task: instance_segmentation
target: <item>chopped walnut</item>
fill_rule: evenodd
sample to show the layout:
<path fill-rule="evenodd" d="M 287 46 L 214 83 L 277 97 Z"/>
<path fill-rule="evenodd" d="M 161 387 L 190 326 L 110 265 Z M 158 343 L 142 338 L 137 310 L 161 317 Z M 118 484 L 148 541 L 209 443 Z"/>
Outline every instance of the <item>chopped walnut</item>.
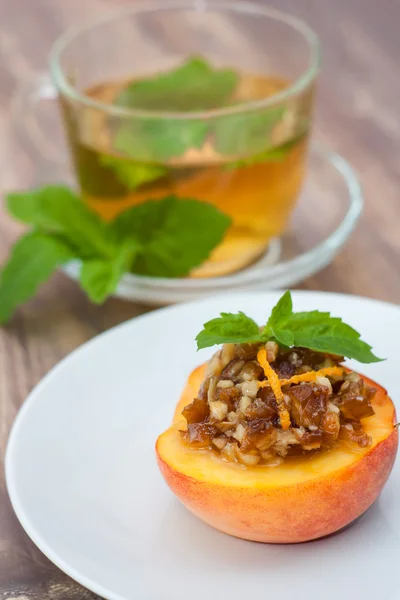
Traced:
<path fill-rule="evenodd" d="M 240 423 L 239 423 L 236 428 L 235 432 L 232 436 L 240 442 L 242 442 L 246 430 L 244 426 Z"/>
<path fill-rule="evenodd" d="M 217 388 L 225 389 L 232 388 L 234 385 L 233 381 L 228 379 L 229 380 L 220 380 L 217 384 Z"/>
<path fill-rule="evenodd" d="M 223 345 L 221 352 L 221 360 L 223 367 L 226 367 L 234 357 L 235 355 L 235 345 L 231 343 L 227 343 Z"/>
<path fill-rule="evenodd" d="M 217 437 L 212 439 L 212 443 L 218 450 L 222 450 L 226 445 L 228 442 L 227 438 L 225 437 Z"/>
<path fill-rule="evenodd" d="M 263 370 L 256 360 L 247 361 L 239 373 L 238 376 L 239 381 L 249 382 L 253 380 L 258 380 L 263 374 Z"/>
<path fill-rule="evenodd" d="M 239 403 L 239 411 L 241 414 L 245 414 L 246 412 L 250 407 L 252 403 L 252 399 L 250 397 L 243 395 Z"/>
<path fill-rule="evenodd" d="M 257 396 L 259 388 L 258 382 L 257 380 L 253 380 L 253 381 L 244 382 L 241 387 L 242 392 L 244 395 L 254 399 Z"/>
<path fill-rule="evenodd" d="M 275 361 L 278 354 L 279 347 L 277 343 L 272 341 L 270 341 L 265 344 L 267 359 L 269 363 L 271 363 Z"/>
<path fill-rule="evenodd" d="M 228 363 L 221 373 L 222 377 L 231 379 L 235 379 L 241 371 L 245 365 L 245 361 L 242 360 L 237 358 L 234 358 Z"/>
<path fill-rule="evenodd" d="M 210 414 L 211 418 L 216 419 L 214 420 L 220 421 L 224 420 L 227 415 L 228 411 L 228 406 L 224 402 L 218 401 L 214 401 L 209 403 L 210 410 Z"/>
<path fill-rule="evenodd" d="M 256 466 L 260 461 L 261 457 L 259 454 L 255 453 L 247 453 L 243 452 L 236 444 L 235 449 L 235 454 L 239 462 L 247 466 Z"/>

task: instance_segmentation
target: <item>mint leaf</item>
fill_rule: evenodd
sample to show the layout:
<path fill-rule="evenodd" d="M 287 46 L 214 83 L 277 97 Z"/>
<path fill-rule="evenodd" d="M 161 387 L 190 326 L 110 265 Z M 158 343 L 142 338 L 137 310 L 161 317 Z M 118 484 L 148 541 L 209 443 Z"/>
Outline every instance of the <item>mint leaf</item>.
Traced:
<path fill-rule="evenodd" d="M 191 57 L 185 63 L 170 71 L 154 75 L 148 78 L 134 81 L 127 86 L 119 95 L 115 103 L 121 106 L 150 110 L 181 112 L 206 110 L 219 107 L 227 103 L 232 95 L 238 83 L 238 75 L 231 69 L 217 69 L 211 66 L 205 59 L 198 57 Z"/>
<path fill-rule="evenodd" d="M 297 346 L 303 346 L 318 351 L 341 355 L 366 363 L 378 362 L 382 360 L 373 354 L 369 345 L 360 339 L 360 334 L 350 326 L 346 324 L 339 318 L 330 316 L 330 313 L 326 312 L 312 311 L 313 312 L 294 313 L 291 318 L 289 324 L 294 336 L 294 344 Z"/>
<path fill-rule="evenodd" d="M 304 134 L 280 146 L 269 148 L 257 154 L 234 161 L 230 162 L 225 165 L 225 170 L 231 170 L 256 165 L 254 164 L 273 162 L 281 162 L 286 158 L 288 154 L 304 135 Z"/>
<path fill-rule="evenodd" d="M 116 289 L 121 278 L 129 269 L 133 259 L 139 248 L 139 245 L 133 241 L 123 245 L 114 260 L 95 259 L 87 260 L 83 262 L 80 274 L 80 282 L 83 289 L 87 294 L 90 300 L 95 303 L 100 304 L 104 302 L 108 296 L 112 294 Z"/>
<path fill-rule="evenodd" d="M 94 255 L 108 257 L 112 257 L 115 251 L 115 246 L 104 221 L 94 212 L 71 190 L 64 186 L 46 186 L 35 190 L 9 194 L 6 198 L 7 207 L 10 214 L 16 219 L 47 233 L 57 234 L 59 239 L 63 239 L 69 246 L 74 248 L 76 252 L 81 258 Z"/>
<path fill-rule="evenodd" d="M 134 273 L 146 275 L 165 277 L 178 277 L 187 275 L 191 270 L 204 262 L 211 252 L 222 240 L 227 229 L 231 223 L 231 219 L 226 215 L 210 204 L 192 199 L 183 199 L 173 196 L 169 196 L 160 200 L 152 200 L 132 207 L 117 217 L 111 226 L 115 236 L 122 240 L 136 239 L 140 246 L 131 269 Z"/>
<path fill-rule="evenodd" d="M 262 331 L 261 335 L 265 341 L 275 338 L 279 343 L 289 347 L 293 345 L 294 341 L 293 333 L 285 326 L 293 313 L 293 308 L 291 295 L 290 291 L 286 291 L 272 310 L 271 314 L 266 325 Z"/>
<path fill-rule="evenodd" d="M 330 353 L 352 358 L 362 363 L 370 363 L 379 362 L 385 359 L 379 358 L 372 353 L 371 348 L 367 343 L 357 338 L 343 338 L 339 329 L 323 332 L 309 335 L 312 332 L 305 332 L 297 334 L 294 339 L 296 346 L 303 346 L 317 351 Z"/>
<path fill-rule="evenodd" d="M 27 234 L 19 239 L 14 246 L 7 262 L 0 273 L 0 323 L 5 323 L 12 315 L 16 308 L 34 295 L 39 287 L 52 273 L 58 266 L 70 260 L 73 256 L 71 249 L 66 244 L 54 237 L 36 232 Z"/>
<path fill-rule="evenodd" d="M 209 126 L 205 121 L 188 119 L 162 119 L 154 117 L 138 119 L 125 122 L 120 127 L 114 138 L 114 145 L 117 151 L 123 153 L 136 160 L 164 162 L 172 158 L 181 156 L 190 148 L 201 148 L 207 136 Z"/>
<path fill-rule="evenodd" d="M 267 330 L 268 327 L 275 328 L 279 328 L 286 324 L 289 319 L 293 313 L 293 307 L 291 295 L 290 291 L 288 289 L 284 294 L 272 310 L 271 315 L 268 320 L 266 327 Z"/>
<path fill-rule="evenodd" d="M 215 146 L 218 152 L 225 155 L 242 155 L 257 154 L 265 151 L 267 147 L 271 145 L 271 136 L 272 130 L 281 119 L 285 111 L 284 106 L 272 106 L 270 107 L 251 111 L 246 109 L 241 113 L 223 116 L 216 120 L 214 127 L 215 133 Z"/>
<path fill-rule="evenodd" d="M 260 331 L 257 323 L 242 312 L 236 314 L 230 313 L 221 313 L 220 317 L 210 320 L 203 325 L 203 330 L 196 336 L 197 348 L 200 349 L 223 343 L 244 343 L 261 341 Z"/>
<path fill-rule="evenodd" d="M 271 336 L 268 336 L 269 339 L 273 338 L 280 344 L 288 348 L 294 345 L 294 336 L 292 332 L 288 329 L 284 329 L 274 328 L 271 332 Z M 263 339 L 265 337 L 263 334 Z"/>
<path fill-rule="evenodd" d="M 201 111 L 220 107 L 228 102 L 238 83 L 238 75 L 232 69 L 216 69 L 201 58 L 194 57 L 174 70 L 130 83 L 116 98 L 116 105 L 134 109 L 140 109 L 177 112 Z M 117 151 L 137 160 L 165 162 L 171 158 L 182 156 L 189 148 L 202 148 L 210 128 L 207 122 L 199 119 L 169 118 L 156 117 L 138 118 L 123 121 L 114 137 L 113 143 Z"/>
<path fill-rule="evenodd" d="M 129 160 L 108 155 L 100 155 L 99 160 L 100 164 L 112 170 L 120 183 L 130 190 L 134 190 L 143 185 L 154 181 L 168 174 L 168 169 L 162 165 L 133 163 Z"/>
<path fill-rule="evenodd" d="M 285 347 L 297 346 L 321 352 L 343 356 L 355 359 L 363 363 L 378 362 L 382 360 L 373 354 L 370 345 L 360 339 L 360 335 L 357 331 L 337 317 L 331 317 L 330 313 L 316 311 L 293 313 L 291 295 L 288 290 L 280 299 L 273 309 L 267 324 L 260 334 L 256 323 L 242 312 L 237 315 L 226 313 L 221 313 L 221 317 L 205 323 L 204 328 L 196 338 L 198 347 L 201 348 L 223 343 L 265 342 L 269 340 L 275 340 Z"/>

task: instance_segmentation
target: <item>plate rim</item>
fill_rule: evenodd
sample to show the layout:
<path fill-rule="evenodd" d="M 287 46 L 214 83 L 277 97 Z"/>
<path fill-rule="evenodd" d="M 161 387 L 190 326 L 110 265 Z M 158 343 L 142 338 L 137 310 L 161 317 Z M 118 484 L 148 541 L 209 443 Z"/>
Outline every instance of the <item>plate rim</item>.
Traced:
<path fill-rule="evenodd" d="M 244 296 L 260 297 L 280 294 L 284 290 L 269 290 L 265 291 L 256 291 L 216 294 L 209 297 L 160 308 L 132 318 L 96 335 L 73 350 L 52 367 L 34 387 L 29 393 L 21 405 L 10 429 L 7 442 L 4 463 L 5 480 L 6 488 L 11 505 L 20 524 L 30 539 L 37 547 L 53 564 L 83 587 L 108 600 L 130 600 L 125 596 L 123 596 L 108 589 L 78 570 L 55 551 L 43 538 L 24 510 L 16 488 L 15 478 L 15 471 L 13 471 L 13 454 L 17 446 L 19 429 L 22 425 L 26 414 L 34 403 L 36 398 L 51 379 L 55 377 L 68 361 L 92 345 L 95 345 L 100 338 L 104 339 L 108 336 L 134 322 L 148 320 L 160 313 L 178 312 L 187 306 L 191 306 L 207 304 L 225 296 L 230 298 Z M 299 296 L 318 296 L 355 301 L 381 308 L 395 308 L 400 313 L 400 305 L 393 302 L 389 302 L 369 297 L 343 293 L 315 290 L 292 290 L 293 297 Z"/>

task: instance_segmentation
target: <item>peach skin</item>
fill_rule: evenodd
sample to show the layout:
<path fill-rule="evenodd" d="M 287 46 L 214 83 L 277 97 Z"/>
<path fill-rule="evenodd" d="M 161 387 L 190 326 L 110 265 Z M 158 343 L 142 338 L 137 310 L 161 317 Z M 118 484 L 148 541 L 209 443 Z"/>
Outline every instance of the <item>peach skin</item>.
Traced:
<path fill-rule="evenodd" d="M 372 445 L 362 449 L 353 443 L 342 441 L 337 447 L 306 457 L 291 458 L 277 467 L 265 466 L 246 467 L 235 463 L 228 463 L 211 450 L 190 448 L 181 438 L 179 430 L 185 428 L 185 421 L 180 414 L 184 406 L 194 398 L 204 377 L 205 369 L 203 365 L 192 372 L 176 409 L 172 426 L 159 436 L 156 445 L 157 460 L 163 477 L 173 492 L 191 512 L 213 527 L 225 533 L 248 540 L 271 543 L 294 543 L 307 541 L 331 534 L 346 526 L 367 510 L 377 498 L 388 478 L 395 459 L 398 443 L 398 433 L 395 424 L 395 409 L 384 388 L 364 377 L 365 382 L 378 390 L 373 402 L 374 415 L 362 420 L 363 428 L 372 438 Z"/>

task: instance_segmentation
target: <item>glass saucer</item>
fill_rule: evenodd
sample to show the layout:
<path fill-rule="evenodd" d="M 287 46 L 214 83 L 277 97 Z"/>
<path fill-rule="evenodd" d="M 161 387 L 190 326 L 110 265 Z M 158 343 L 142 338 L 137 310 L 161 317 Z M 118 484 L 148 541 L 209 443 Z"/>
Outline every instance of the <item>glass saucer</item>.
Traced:
<path fill-rule="evenodd" d="M 230 290 L 234 291 L 265 290 L 289 287 L 312 275 L 330 263 L 349 238 L 361 214 L 363 206 L 363 198 L 358 180 L 352 168 L 344 158 L 318 145 L 313 145 L 310 152 L 308 171 L 299 199 L 286 232 L 281 238 L 272 240 L 266 253 L 257 261 L 250 266 L 236 273 L 220 277 L 191 279 L 187 278 L 159 278 L 127 274 L 122 279 L 114 295 L 117 297 L 154 305 L 161 305 L 191 300 Z M 76 280 L 79 270 L 79 263 L 72 262 L 64 267 L 64 271 Z"/>

